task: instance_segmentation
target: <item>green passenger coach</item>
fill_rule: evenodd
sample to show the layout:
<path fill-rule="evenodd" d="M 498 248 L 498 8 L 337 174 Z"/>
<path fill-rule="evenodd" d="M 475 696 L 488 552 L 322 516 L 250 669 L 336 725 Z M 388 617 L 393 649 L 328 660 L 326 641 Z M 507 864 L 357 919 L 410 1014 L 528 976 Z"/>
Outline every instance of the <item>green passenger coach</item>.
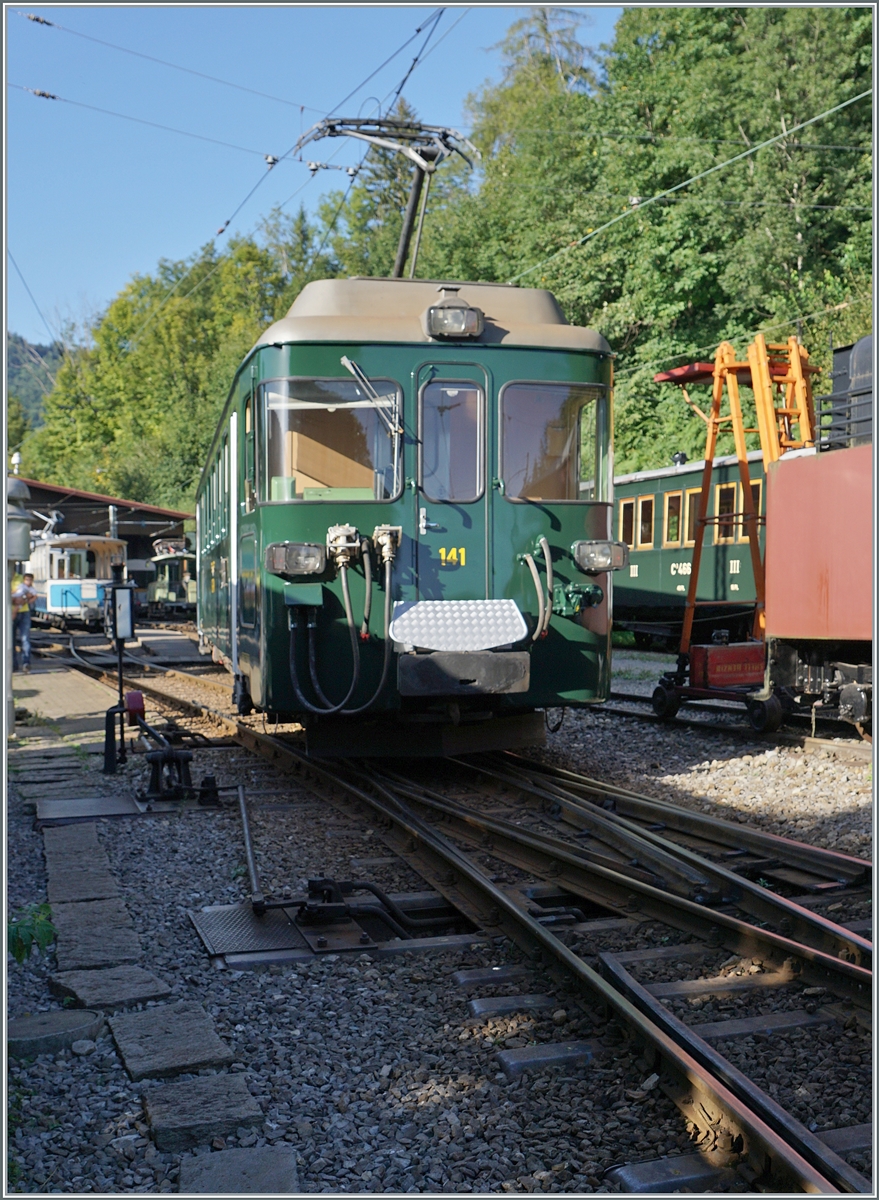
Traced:
<path fill-rule="evenodd" d="M 609 686 L 612 571 L 625 565 L 626 551 L 612 534 L 611 350 L 598 332 L 568 324 L 550 292 L 500 285 L 358 278 L 317 281 L 305 287 L 286 316 L 266 330 L 237 372 L 200 482 L 197 505 L 199 638 L 202 648 L 232 671 L 240 712 L 256 709 L 305 724 L 310 754 L 439 753 L 541 740 L 544 709 L 605 700 Z"/>
<path fill-rule="evenodd" d="M 704 461 L 676 463 L 673 467 L 618 476 L 614 483 L 616 536 L 629 550 L 628 567 L 615 579 L 614 616 L 616 627 L 633 631 L 637 644 L 646 649 L 654 640 L 670 649 L 678 648 L 690 575 Z M 694 638 L 708 642 L 716 629 L 727 629 L 731 641 L 746 641 L 752 626 L 756 595 L 747 534 L 742 520 L 743 500 L 736 456 L 715 458 L 695 614 Z M 747 454 L 753 499 L 759 522 L 761 555 L 765 541 L 762 455 L 759 450 Z"/>

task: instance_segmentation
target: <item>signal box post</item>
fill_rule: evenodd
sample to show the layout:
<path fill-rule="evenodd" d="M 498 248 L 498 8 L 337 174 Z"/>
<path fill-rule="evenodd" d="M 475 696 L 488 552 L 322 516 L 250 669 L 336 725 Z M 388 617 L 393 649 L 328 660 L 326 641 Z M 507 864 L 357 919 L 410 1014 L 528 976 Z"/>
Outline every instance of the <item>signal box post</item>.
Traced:
<path fill-rule="evenodd" d="M 113 774 L 116 770 L 117 762 L 126 763 L 125 740 L 125 709 L 123 682 L 123 657 L 125 641 L 134 638 L 134 591 L 123 579 L 123 563 L 112 563 L 113 580 L 105 606 L 105 630 L 109 639 L 115 642 L 117 653 L 118 691 L 118 704 L 107 710 L 105 722 L 105 746 L 103 774 Z M 115 719 L 118 713 L 120 724 L 120 740 L 118 756 L 115 743 Z"/>

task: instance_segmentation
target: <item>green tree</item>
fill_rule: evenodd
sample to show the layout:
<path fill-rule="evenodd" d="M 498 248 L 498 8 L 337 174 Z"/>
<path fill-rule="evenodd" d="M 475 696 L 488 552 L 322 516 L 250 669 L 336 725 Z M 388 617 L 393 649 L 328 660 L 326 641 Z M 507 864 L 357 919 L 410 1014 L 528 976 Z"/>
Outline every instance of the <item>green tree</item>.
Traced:
<path fill-rule="evenodd" d="M 7 399 L 6 426 L 7 430 L 7 449 L 10 454 L 19 450 L 29 429 L 29 424 L 24 407 L 18 396 L 10 393 Z"/>
<path fill-rule="evenodd" d="M 626 9 L 616 27 L 614 43 L 597 55 L 600 85 L 570 88 L 547 54 L 537 61 L 530 49 L 542 34 L 534 14 L 505 46 L 509 61 L 501 84 L 473 98 L 476 132 L 485 156 L 482 186 L 476 195 L 453 197 L 431 249 L 460 278 L 513 279 L 554 290 L 570 319 L 600 328 L 617 353 L 617 466 L 623 470 L 662 465 L 677 448 L 697 455 L 705 444 L 702 425 L 684 406 L 676 389 L 652 384 L 654 371 L 694 356 L 706 357 L 724 337 L 744 346 L 754 331 L 768 326 L 780 338 L 798 331 L 827 366 L 827 328 L 835 315 L 811 316 L 836 304 L 849 338 L 870 328 L 870 104 L 861 102 L 653 205 L 642 202 L 870 87 L 871 12 L 838 8 L 766 9 Z M 580 239 L 624 214 L 614 225 L 579 245 Z"/>

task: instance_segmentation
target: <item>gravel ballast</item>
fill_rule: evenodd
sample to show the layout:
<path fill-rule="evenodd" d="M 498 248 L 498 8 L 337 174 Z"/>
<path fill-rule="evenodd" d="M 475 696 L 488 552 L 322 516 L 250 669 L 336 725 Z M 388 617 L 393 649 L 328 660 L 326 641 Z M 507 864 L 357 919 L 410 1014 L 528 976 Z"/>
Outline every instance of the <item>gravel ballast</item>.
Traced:
<path fill-rule="evenodd" d="M 265 1117 L 262 1130 L 242 1126 L 186 1153 L 287 1144 L 295 1151 L 300 1190 L 308 1192 L 587 1192 L 616 1190 L 603 1173 L 616 1163 L 695 1149 L 685 1120 L 659 1089 L 643 1088 L 653 1071 L 581 994 L 570 993 L 529 963 L 529 977 L 470 989 L 451 984 L 454 971 L 525 961 L 508 943 L 420 956 L 334 956 L 247 972 L 214 969 L 189 919 L 188 910 L 245 900 L 248 887 L 238 811 L 226 808 L 97 823 L 98 833 L 144 953 L 142 964 L 172 988 L 166 1002 L 199 1002 L 232 1054 L 230 1073 L 240 1076 Z M 560 732 L 549 736 L 543 759 L 702 811 L 741 818 L 763 829 L 867 857 L 870 851 L 871 779 L 868 770 L 786 748 L 745 744 L 689 730 L 660 729 L 589 712 L 569 713 Z M 183 1154 L 158 1151 L 149 1135 L 140 1085 L 131 1082 L 108 1034 L 92 1043 L 9 1065 L 10 1190 L 24 1192 L 176 1192 Z M 298 892 L 312 876 L 367 877 L 390 892 L 423 891 L 424 882 L 397 860 L 356 870 L 351 860 L 393 858 L 368 819 L 344 823 L 295 783 L 241 750 L 197 750 L 194 777 L 246 783 L 257 856 L 266 892 Z M 869 1035 L 838 1026 L 784 1035 L 782 1065 L 767 1065 L 764 1085 L 807 1124 L 869 1120 Z M 46 899 L 42 841 L 13 789 L 10 796 L 9 897 L 11 909 Z M 565 1072 L 507 1082 L 494 1058 L 498 1050 L 539 1042 L 591 1039 L 600 1043 L 594 1062 Z M 52 953 L 9 970 L 9 1014 L 19 1016 L 60 1007 L 47 982 L 56 967 Z M 554 1010 L 477 1018 L 467 1012 L 470 997 L 547 992 L 557 1000 Z M 667 942 L 669 930 L 657 924 L 634 924 L 582 944 L 582 953 L 642 948 Z M 84 794 L 103 794 L 147 780 L 145 764 L 137 755 L 114 781 L 99 775 L 100 759 L 82 765 Z M 821 1080 L 828 1078 L 834 1034 L 854 1074 L 850 1093 L 834 1087 L 833 1110 L 821 1106 Z M 751 1071 L 758 1040 L 719 1045 L 741 1069 Z M 688 1021 L 721 1019 L 723 1006 L 685 1004 L 678 1014 Z"/>

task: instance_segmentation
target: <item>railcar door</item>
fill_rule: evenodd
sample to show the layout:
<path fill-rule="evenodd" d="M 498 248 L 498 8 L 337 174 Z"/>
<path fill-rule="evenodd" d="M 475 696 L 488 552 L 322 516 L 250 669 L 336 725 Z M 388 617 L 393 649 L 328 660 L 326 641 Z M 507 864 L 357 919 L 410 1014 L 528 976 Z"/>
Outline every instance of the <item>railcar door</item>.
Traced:
<path fill-rule="evenodd" d="M 418 371 L 418 472 L 416 496 L 417 550 L 416 554 L 418 598 L 426 600 L 487 599 L 488 595 L 486 451 L 487 398 L 489 390 L 486 372 L 474 363 L 427 364 Z"/>

